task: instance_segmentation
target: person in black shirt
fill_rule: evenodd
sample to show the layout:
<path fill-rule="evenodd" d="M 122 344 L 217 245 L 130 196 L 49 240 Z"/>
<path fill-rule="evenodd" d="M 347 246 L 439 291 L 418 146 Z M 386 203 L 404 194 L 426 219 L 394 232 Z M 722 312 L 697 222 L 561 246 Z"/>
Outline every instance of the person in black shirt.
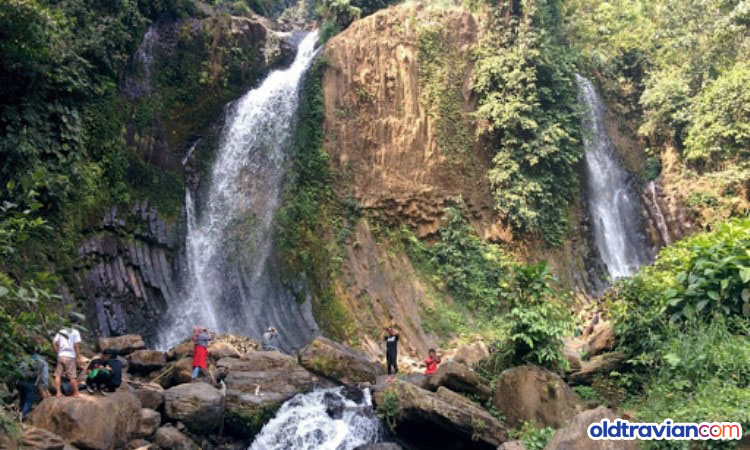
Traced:
<path fill-rule="evenodd" d="M 385 340 L 386 344 L 386 354 L 387 372 L 390 376 L 393 370 L 393 375 L 398 374 L 397 357 L 397 349 L 399 334 L 397 330 L 393 327 L 388 327 L 383 332 L 381 338 Z M 389 380 L 393 380 L 392 376 Z"/>
<path fill-rule="evenodd" d="M 122 364 L 116 357 L 116 352 L 112 349 L 105 349 L 100 358 L 96 358 L 90 361 L 89 365 L 87 366 L 86 387 L 89 392 L 93 393 L 94 389 L 99 390 L 104 396 L 106 391 L 113 392 L 121 385 L 122 379 Z"/>

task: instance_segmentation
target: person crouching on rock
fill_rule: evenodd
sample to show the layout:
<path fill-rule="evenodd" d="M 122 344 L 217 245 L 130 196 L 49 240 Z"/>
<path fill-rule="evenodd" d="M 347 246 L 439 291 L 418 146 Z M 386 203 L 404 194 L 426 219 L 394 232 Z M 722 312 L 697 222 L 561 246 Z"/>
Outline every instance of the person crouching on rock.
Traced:
<path fill-rule="evenodd" d="M 77 362 L 81 355 L 80 350 L 81 337 L 79 331 L 72 327 L 68 328 L 63 328 L 56 334 L 53 340 L 53 347 L 57 355 L 57 363 L 55 373 L 55 380 L 56 396 L 61 398 L 62 394 L 61 384 L 63 374 L 65 374 L 72 385 L 73 394 L 74 398 L 79 396 L 78 387 L 76 379 Z M 70 318 L 71 322 L 76 323 L 78 319 L 76 315 L 71 314 Z"/>
<path fill-rule="evenodd" d="M 397 349 L 399 334 L 397 330 L 393 327 L 388 327 L 382 332 L 381 339 L 385 339 L 386 345 L 386 362 L 388 375 L 391 375 L 393 370 L 393 376 L 389 377 L 389 381 L 392 381 L 394 376 L 398 373 L 397 358 Z"/>
<path fill-rule="evenodd" d="M 438 364 L 441 363 L 441 356 L 437 354 L 435 349 L 429 349 L 428 356 L 424 361 L 425 369 L 425 375 L 430 375 L 434 374 L 437 370 Z"/>
<path fill-rule="evenodd" d="M 276 329 L 272 326 L 267 328 L 266 332 L 262 334 L 262 351 L 279 351 L 278 342 L 278 333 Z"/>
<path fill-rule="evenodd" d="M 91 361 L 87 367 L 86 382 L 86 389 L 92 394 L 97 390 L 104 396 L 107 391 L 113 392 L 121 385 L 122 377 L 122 367 L 121 363 L 116 357 L 116 351 L 113 349 L 105 349 L 100 358 L 96 358 Z"/>
<path fill-rule="evenodd" d="M 207 350 L 208 344 L 214 338 L 207 328 L 197 327 L 193 334 L 194 345 L 193 366 L 192 379 L 195 380 L 199 376 L 201 369 L 208 376 L 213 384 L 213 378 L 207 367 L 207 358 L 208 354 Z"/>

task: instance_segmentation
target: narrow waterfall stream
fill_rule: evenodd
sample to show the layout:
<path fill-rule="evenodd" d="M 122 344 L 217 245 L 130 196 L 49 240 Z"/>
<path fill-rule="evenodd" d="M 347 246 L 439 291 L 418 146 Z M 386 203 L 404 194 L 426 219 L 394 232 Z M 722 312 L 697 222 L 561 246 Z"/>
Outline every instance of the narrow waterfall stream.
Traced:
<path fill-rule="evenodd" d="M 579 101 L 586 109 L 583 126 L 585 157 L 586 193 L 595 244 L 612 280 L 632 275 L 644 264 L 648 263 L 651 258 L 640 209 L 639 197 L 626 170 L 622 167 L 607 131 L 605 121 L 605 107 L 591 82 L 576 74 L 579 91 Z"/>
<path fill-rule="evenodd" d="M 210 183 L 202 202 L 196 197 L 196 193 L 186 192 L 187 228 L 186 246 L 188 274 L 182 298 L 169 305 L 160 337 L 160 347 L 167 348 L 185 340 L 194 325 L 204 325 L 215 331 L 235 333 L 257 338 L 269 325 L 279 329 L 282 348 L 289 350 L 298 348 L 307 343 L 318 331 L 308 303 L 300 305 L 281 283 L 271 261 L 274 245 L 274 218 L 281 201 L 287 148 L 292 134 L 297 110 L 300 84 L 316 53 L 317 31 L 306 35 L 299 44 L 294 62 L 288 68 L 270 73 L 260 86 L 250 91 L 232 106 L 210 175 L 203 183 Z"/>
<path fill-rule="evenodd" d="M 274 418 L 265 425 L 251 446 L 249 450 L 351 450 L 361 445 L 378 442 L 382 433 L 382 425 L 373 410 L 369 390 L 365 389 L 361 401 L 357 402 L 342 395 L 342 387 L 333 389 L 317 390 L 307 394 L 300 394 L 287 401 L 279 410 Z"/>

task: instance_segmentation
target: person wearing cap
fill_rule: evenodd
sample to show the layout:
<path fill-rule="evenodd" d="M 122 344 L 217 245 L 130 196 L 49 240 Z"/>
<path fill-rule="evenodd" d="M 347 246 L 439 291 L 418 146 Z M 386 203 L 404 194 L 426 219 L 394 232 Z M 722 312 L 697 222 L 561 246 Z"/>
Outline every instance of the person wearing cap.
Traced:
<path fill-rule="evenodd" d="M 79 396 L 78 385 L 76 381 L 77 360 L 80 359 L 80 347 L 81 337 L 78 331 L 73 326 L 60 329 L 53 339 L 53 347 L 57 355 L 57 363 L 55 373 L 55 379 L 56 397 L 62 397 L 61 383 L 63 374 L 65 374 L 72 385 L 73 394 L 74 398 Z M 70 321 L 74 324 L 78 322 L 78 316 L 74 314 L 70 314 Z"/>
<path fill-rule="evenodd" d="M 278 332 L 274 327 L 270 326 L 267 330 L 262 336 L 262 351 L 279 351 L 278 342 Z"/>

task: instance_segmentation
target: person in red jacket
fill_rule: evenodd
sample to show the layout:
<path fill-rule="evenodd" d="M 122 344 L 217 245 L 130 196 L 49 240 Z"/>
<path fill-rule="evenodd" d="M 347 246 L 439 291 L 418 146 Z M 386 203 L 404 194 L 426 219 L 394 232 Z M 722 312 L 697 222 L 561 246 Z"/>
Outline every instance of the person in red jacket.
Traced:
<path fill-rule="evenodd" d="M 435 349 L 430 349 L 428 353 L 429 356 L 424 360 L 424 364 L 426 368 L 425 371 L 425 375 L 430 375 L 434 374 L 437 370 L 438 365 L 441 361 L 441 356 L 437 355 Z"/>

